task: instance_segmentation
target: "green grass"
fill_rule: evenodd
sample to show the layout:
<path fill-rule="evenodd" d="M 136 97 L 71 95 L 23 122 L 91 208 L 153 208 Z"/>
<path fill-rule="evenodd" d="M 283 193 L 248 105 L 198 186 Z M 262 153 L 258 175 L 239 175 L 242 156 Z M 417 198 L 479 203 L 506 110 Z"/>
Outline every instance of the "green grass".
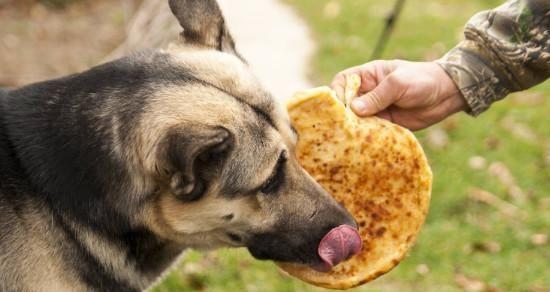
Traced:
<path fill-rule="evenodd" d="M 388 274 L 353 291 L 462 291 L 456 277 L 462 275 L 503 291 L 550 290 L 550 244 L 536 245 L 530 240 L 533 234 L 550 234 L 550 163 L 545 156 L 550 155 L 550 98 L 550 83 L 546 83 L 526 92 L 517 94 L 497 103 L 487 112 L 475 119 L 461 114 L 437 126 L 445 131 L 450 143 L 442 149 L 429 146 L 429 130 L 417 133 L 427 152 L 434 174 L 433 197 L 429 216 L 416 245 L 406 260 Z M 340 13 L 334 18 L 326 17 L 323 11 L 328 0 L 287 0 L 310 24 L 318 45 L 318 51 L 311 65 L 311 79 L 317 84 L 326 84 L 340 69 L 367 62 L 383 23 L 383 18 L 392 6 L 393 1 L 356 0 L 332 1 L 340 5 Z M 282 275 L 272 263 L 256 261 L 243 250 L 223 250 L 204 254 L 193 252 L 153 291 L 323 291 Z M 464 22 L 477 11 L 495 6 L 502 1 L 462 0 L 408 0 L 383 57 L 416 60 L 430 60 L 438 57 L 458 42 Z M 527 202 L 515 202 L 509 197 L 503 184 L 485 169 L 473 171 L 468 164 L 469 158 L 476 155 L 484 157 L 488 165 L 494 162 L 504 163 L 511 172 L 520 188 L 529 195 Z M 492 206 L 474 201 L 468 197 L 470 188 L 482 188 L 517 206 L 524 216 L 508 217 Z M 523 138 L 506 128 L 503 119 L 513 119 L 513 123 L 525 126 L 534 134 L 534 139 Z M 492 252 L 479 247 L 489 243 L 499 246 Z M 429 271 L 424 273 L 417 272 L 419 265 L 427 265 Z"/>

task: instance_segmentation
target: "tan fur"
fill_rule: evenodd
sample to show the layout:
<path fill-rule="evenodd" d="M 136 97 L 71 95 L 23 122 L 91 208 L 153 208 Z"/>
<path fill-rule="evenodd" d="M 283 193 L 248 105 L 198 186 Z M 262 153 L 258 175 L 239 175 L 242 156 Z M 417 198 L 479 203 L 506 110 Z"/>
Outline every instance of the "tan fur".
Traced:
<path fill-rule="evenodd" d="M 272 220 L 266 210 L 262 210 L 254 197 L 248 197 L 233 200 L 229 200 L 211 195 L 198 201 L 186 204 L 179 201 L 170 193 L 164 193 L 156 203 L 151 220 L 153 230 L 160 234 L 191 248 L 210 249 L 226 246 L 241 246 L 228 239 L 226 233 L 231 232 L 244 236 L 253 229 L 260 230 L 272 224 L 268 221 Z M 234 216 L 230 221 L 223 218 L 230 214 Z"/>
<path fill-rule="evenodd" d="M 165 133 L 171 128 L 188 126 L 193 125 L 214 125 L 225 124 L 239 126 L 236 115 L 241 116 L 238 112 L 242 111 L 237 102 L 225 94 L 213 88 L 196 84 L 194 85 L 182 87 L 174 86 L 159 88 L 149 104 L 143 117 L 141 124 L 137 126 L 136 133 L 135 157 L 142 160 L 138 163 L 144 166 L 146 172 L 152 173 L 156 171 L 157 155 L 156 150 L 163 137 L 160 133 Z"/>
<path fill-rule="evenodd" d="M 270 221 L 274 220 L 268 212 L 262 208 L 255 195 L 232 200 L 227 199 L 214 186 L 209 194 L 197 202 L 183 203 L 167 190 L 161 191 L 157 199 L 144 213 L 150 227 L 168 238 L 176 240 L 187 246 L 198 247 L 196 242 L 206 242 L 210 244 L 199 248 L 212 248 L 224 245 L 235 246 L 234 242 L 227 240 L 227 232 L 244 235 L 253 231 L 261 231 L 263 227 L 272 225 Z M 222 125 L 230 130 L 237 132 L 244 127 L 246 119 L 254 115 L 250 108 L 233 97 L 214 88 L 196 84 L 185 87 L 169 87 L 160 89 L 149 105 L 145 116 L 137 131 L 140 147 L 136 149 L 136 156 L 142 157 L 146 172 L 150 174 L 165 166 L 160 165 L 155 152 L 160 141 L 158 133 L 166 133 L 170 128 L 179 127 L 205 125 L 215 126 Z M 241 163 L 244 170 L 249 169 L 257 172 L 248 174 L 249 180 L 241 182 L 245 188 L 261 184 L 271 173 L 276 155 L 269 154 L 288 148 L 281 134 L 274 129 L 270 129 L 264 147 L 259 147 L 243 134 L 236 147 L 247 148 L 246 152 L 251 153 L 255 160 L 243 159 Z M 221 217 L 230 214 L 235 217 L 228 222 Z M 289 136 L 288 140 L 294 140 L 293 136 Z M 257 174 L 258 168 L 264 171 Z M 181 101 L 185 97 L 185 104 Z"/>
<path fill-rule="evenodd" d="M 0 259 L 0 270 L 9 273 L 2 276 L 3 279 L 11 279 L 11 283 L 0 282 L 0 291 L 12 291 L 14 286 L 23 291 L 84 291 L 85 287 L 81 286 L 76 275 L 64 264 L 58 249 L 63 239 L 63 234 L 53 223 L 53 219 L 46 209 L 28 205 L 22 211 L 25 224 L 6 237 L 2 238 L 4 246 L 10 246 L 10 255 Z"/>
<path fill-rule="evenodd" d="M 112 275 L 115 275 L 118 280 L 122 280 L 131 283 L 137 283 L 141 287 L 146 287 L 152 279 L 148 279 L 146 275 L 139 273 L 134 265 L 128 262 L 123 248 L 96 236 L 93 232 L 79 225 L 74 224 L 72 227 L 75 231 L 77 238 L 91 254 L 95 258 L 105 267 L 106 267 Z"/>

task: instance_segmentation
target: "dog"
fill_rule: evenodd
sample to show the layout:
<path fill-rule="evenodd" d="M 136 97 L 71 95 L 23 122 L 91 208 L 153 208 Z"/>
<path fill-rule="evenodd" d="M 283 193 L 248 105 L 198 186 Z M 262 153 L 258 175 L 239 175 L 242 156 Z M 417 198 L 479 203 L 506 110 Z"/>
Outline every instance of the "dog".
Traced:
<path fill-rule="evenodd" d="M 261 86 L 237 51 L 218 5 L 214 0 L 169 0 L 170 8 L 184 30 L 177 42 L 163 50 L 147 50 L 90 69 L 81 73 L 0 92 L 0 291 L 141 291 L 155 283 L 186 249 L 208 250 L 223 247 L 246 247 L 255 258 L 315 265 L 321 261 L 317 251 L 318 243 L 329 230 L 343 224 L 356 226 L 352 216 L 301 168 L 295 156 L 295 147 L 298 138 L 283 107 Z"/>

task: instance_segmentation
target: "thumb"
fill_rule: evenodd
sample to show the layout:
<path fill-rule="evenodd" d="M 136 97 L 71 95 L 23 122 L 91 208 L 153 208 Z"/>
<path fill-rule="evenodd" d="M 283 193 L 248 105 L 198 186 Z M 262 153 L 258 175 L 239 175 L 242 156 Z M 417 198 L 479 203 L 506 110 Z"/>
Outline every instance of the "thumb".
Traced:
<path fill-rule="evenodd" d="M 352 109 L 358 116 L 371 116 L 385 109 L 392 104 L 397 101 L 403 89 L 397 85 L 394 81 L 395 78 L 391 75 L 384 79 L 371 91 L 353 100 L 351 104 Z"/>

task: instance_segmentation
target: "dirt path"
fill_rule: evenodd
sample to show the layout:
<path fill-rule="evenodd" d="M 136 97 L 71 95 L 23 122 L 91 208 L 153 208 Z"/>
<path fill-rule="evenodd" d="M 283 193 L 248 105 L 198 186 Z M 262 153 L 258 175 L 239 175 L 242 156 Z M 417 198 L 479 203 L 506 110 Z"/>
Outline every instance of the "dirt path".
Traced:
<path fill-rule="evenodd" d="M 311 38 L 307 25 L 289 6 L 283 4 L 276 0 L 218 0 L 228 24 L 229 28 L 235 39 L 240 52 L 247 60 L 260 79 L 271 92 L 279 99 L 285 99 L 297 90 L 306 88 L 311 86 L 307 78 L 310 57 L 314 49 L 314 43 Z"/>

